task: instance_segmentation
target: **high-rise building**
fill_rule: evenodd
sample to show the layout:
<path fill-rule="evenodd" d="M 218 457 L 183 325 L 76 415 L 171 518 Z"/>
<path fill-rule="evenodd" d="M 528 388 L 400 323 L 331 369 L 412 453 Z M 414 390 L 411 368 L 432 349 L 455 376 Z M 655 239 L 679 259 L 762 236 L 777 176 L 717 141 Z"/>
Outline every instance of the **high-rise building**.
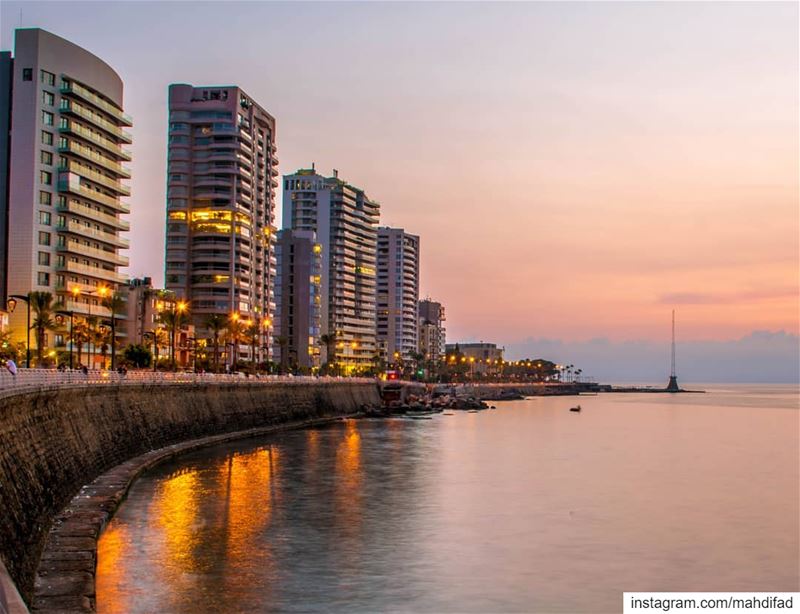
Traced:
<path fill-rule="evenodd" d="M 398 359 L 409 360 L 418 350 L 418 314 L 420 245 L 418 236 L 410 234 L 401 228 L 379 227 L 378 234 L 377 269 L 377 334 L 380 345 L 385 347 L 385 359 L 388 364 L 394 362 Z"/>
<path fill-rule="evenodd" d="M 445 316 L 445 311 L 441 303 L 429 299 L 419 300 L 419 353 L 423 355 L 425 361 L 438 364 L 445 356 L 446 331 L 444 326 Z"/>
<path fill-rule="evenodd" d="M 131 144 L 131 136 L 124 128 L 133 124 L 123 110 L 123 82 L 114 70 L 99 58 L 70 42 L 38 28 L 16 30 L 14 57 L 0 54 L 0 101 L 5 110 L 10 99 L 10 144 L 0 133 L 0 168 L 10 171 L 7 177 L 0 172 L 0 184 L 7 179 L 9 191 L 0 193 L 0 211 L 7 211 L 7 244 L 1 252 L 6 253 L 7 295 L 25 295 L 31 291 L 49 291 L 73 314 L 109 317 L 111 312 L 102 305 L 102 296 L 114 291 L 125 279 L 119 268 L 128 264 L 128 258 L 120 254 L 130 243 L 119 234 L 130 229 L 124 217 L 130 209 L 121 199 L 131 193 L 123 181 L 131 177 L 125 163 L 132 159 L 125 145 Z M 26 310 L 17 308 L 10 318 L 16 339 L 24 339 Z M 47 347 L 54 347 L 55 335 L 47 337 Z M 9 95 L 6 75 L 11 76 Z M 0 117 L 0 132 L 5 121 Z"/>
<path fill-rule="evenodd" d="M 242 343 L 235 353 L 242 358 L 249 357 L 254 345 L 258 360 L 268 360 L 274 306 L 273 289 L 276 262 L 274 254 L 275 230 L 274 217 L 277 169 L 275 119 L 237 86 L 199 86 L 172 84 L 169 89 L 169 131 L 167 195 L 166 288 L 189 303 L 194 323 L 202 336 L 208 337 L 203 324 L 211 314 L 220 314 L 258 327 L 256 343 Z"/>
<path fill-rule="evenodd" d="M 286 368 L 298 367 L 306 372 L 319 367 L 321 329 L 320 325 L 321 303 L 321 245 L 316 242 L 314 232 L 308 231 L 285 229 L 278 232 L 276 251 L 278 265 L 275 289 L 276 312 L 274 322 L 273 354 L 275 362 Z"/>
<path fill-rule="evenodd" d="M 374 367 L 376 350 L 376 264 L 377 230 L 380 205 L 366 195 L 364 191 L 338 178 L 337 170 L 332 177 L 322 177 L 312 167 L 284 176 L 283 223 L 285 228 L 314 232 L 321 247 L 321 291 L 322 299 L 320 319 L 321 333 L 332 341 L 322 345 L 321 361 L 334 365 L 343 374 L 357 373 Z"/>

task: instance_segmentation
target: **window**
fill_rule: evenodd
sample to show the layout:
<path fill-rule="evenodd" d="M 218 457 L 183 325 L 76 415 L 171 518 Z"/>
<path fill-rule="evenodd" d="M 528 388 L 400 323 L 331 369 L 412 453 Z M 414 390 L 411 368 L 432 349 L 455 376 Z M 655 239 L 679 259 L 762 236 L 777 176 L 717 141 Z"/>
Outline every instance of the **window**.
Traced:
<path fill-rule="evenodd" d="M 60 267 L 64 267 L 65 265 L 65 256 L 63 255 L 57 255 L 57 266 Z M 63 276 L 58 276 L 62 279 L 61 280 L 58 284 L 64 286 L 63 280 Z"/>
<path fill-rule="evenodd" d="M 40 211 L 39 214 L 39 223 L 43 225 L 51 225 L 51 213 L 47 211 Z"/>
<path fill-rule="evenodd" d="M 40 71 L 41 82 L 47 85 L 54 86 L 55 84 L 55 75 L 45 70 Z"/>
<path fill-rule="evenodd" d="M 42 104 L 49 106 L 54 106 L 55 100 L 54 94 L 46 91 L 42 91 Z"/>
<path fill-rule="evenodd" d="M 61 117 L 59 123 L 59 128 L 64 129 L 68 129 L 70 126 L 69 120 L 67 118 Z"/>
<path fill-rule="evenodd" d="M 52 145 L 53 143 L 53 133 L 46 131 L 42 131 L 41 136 L 42 145 L 43 144 L 48 145 Z"/>
<path fill-rule="evenodd" d="M 50 286 L 50 274 L 46 272 L 39 272 L 37 281 L 38 285 L 43 286 Z"/>
<path fill-rule="evenodd" d="M 22 77 L 23 81 L 32 81 L 33 79 L 33 69 L 31 68 L 23 68 L 22 73 Z"/>
<path fill-rule="evenodd" d="M 66 217 L 62 215 L 58 215 L 60 216 L 57 216 L 57 226 L 62 228 L 66 226 Z"/>
<path fill-rule="evenodd" d="M 48 165 L 52 165 L 53 160 L 53 156 L 52 153 L 45 151 L 41 151 L 40 154 L 40 162 L 43 164 Z"/>
<path fill-rule="evenodd" d="M 47 171 L 41 171 L 40 174 L 40 182 L 45 185 L 51 185 L 52 183 L 52 173 L 51 173 Z"/>
<path fill-rule="evenodd" d="M 52 200 L 52 196 L 50 192 L 44 191 L 39 191 L 39 203 L 43 205 L 51 205 Z"/>
<path fill-rule="evenodd" d="M 38 254 L 38 264 L 42 266 L 50 266 L 50 253 L 46 252 L 41 252 L 41 250 Z"/>
<path fill-rule="evenodd" d="M 40 231 L 38 238 L 39 245 L 48 246 L 51 244 L 51 234 L 48 232 Z"/>
<path fill-rule="evenodd" d="M 53 114 L 47 111 L 42 111 L 42 122 L 43 124 L 48 126 L 52 126 L 54 122 L 54 118 Z"/>
<path fill-rule="evenodd" d="M 59 195 L 57 199 L 57 206 L 60 207 L 66 207 L 67 203 L 67 200 L 65 196 L 61 195 Z"/>

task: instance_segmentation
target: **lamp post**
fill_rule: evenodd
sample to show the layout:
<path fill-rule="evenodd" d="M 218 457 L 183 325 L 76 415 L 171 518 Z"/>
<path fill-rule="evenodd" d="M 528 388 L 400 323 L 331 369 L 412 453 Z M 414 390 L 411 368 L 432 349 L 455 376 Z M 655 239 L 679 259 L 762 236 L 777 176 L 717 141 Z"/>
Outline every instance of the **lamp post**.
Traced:
<path fill-rule="evenodd" d="M 31 356 L 30 345 L 30 331 L 31 327 L 30 320 L 30 300 L 29 296 L 19 295 L 11 295 L 7 301 L 7 306 L 10 313 L 14 312 L 18 300 L 23 300 L 26 304 L 27 317 L 26 332 L 26 368 L 30 368 L 30 360 Z"/>
<path fill-rule="evenodd" d="M 74 311 L 70 310 L 62 310 L 57 312 L 57 321 L 60 317 L 63 321 L 63 315 L 68 315 L 69 317 L 69 367 L 71 371 L 73 368 L 73 348 L 74 344 L 73 335 L 73 327 Z"/>
<path fill-rule="evenodd" d="M 177 324 L 179 319 L 179 315 L 186 311 L 188 305 L 187 305 L 186 301 L 180 300 L 173 304 L 171 339 L 171 361 L 173 370 L 176 370 L 177 367 L 175 359 L 176 349 L 176 340 Z"/>

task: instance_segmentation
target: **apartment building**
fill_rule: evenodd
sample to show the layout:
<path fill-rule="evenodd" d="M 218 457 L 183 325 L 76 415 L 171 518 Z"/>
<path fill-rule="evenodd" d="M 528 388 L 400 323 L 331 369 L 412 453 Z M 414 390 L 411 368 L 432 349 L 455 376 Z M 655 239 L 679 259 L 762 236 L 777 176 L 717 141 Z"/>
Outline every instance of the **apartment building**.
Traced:
<path fill-rule="evenodd" d="M 7 183 L 7 190 L 0 190 L 0 232 L 0 250 L 5 280 L 4 297 L 36 291 L 49 291 L 73 314 L 110 317 L 110 311 L 102 305 L 102 297 L 116 290 L 127 279 L 119 270 L 129 262 L 122 253 L 130 244 L 121 234 L 129 229 L 127 198 L 130 154 L 126 147 L 133 139 L 125 128 L 133 125 L 130 117 L 123 112 L 123 83 L 117 73 L 101 59 L 69 41 L 37 28 L 16 30 L 14 54 L 0 53 L 0 136 L 0 184 Z M 26 310 L 23 306 L 9 316 L 15 340 L 25 339 Z M 47 334 L 47 347 L 52 347 L 64 337 Z"/>
<path fill-rule="evenodd" d="M 169 132 L 167 186 L 166 288 L 187 302 L 200 336 L 208 337 L 204 322 L 214 313 L 259 327 L 257 343 L 241 342 L 235 353 L 241 359 L 269 360 L 274 310 L 273 290 L 276 272 L 274 215 L 277 190 L 276 123 L 274 118 L 238 86 L 198 86 L 174 84 L 169 87 Z M 251 356 L 253 344 L 257 355 Z"/>
<path fill-rule="evenodd" d="M 446 330 L 444 325 L 445 319 L 445 310 L 441 303 L 427 298 L 419 302 L 418 312 L 419 320 L 419 353 L 423 355 L 426 362 L 439 363 L 445 356 Z"/>
<path fill-rule="evenodd" d="M 377 336 L 381 347 L 386 349 L 384 359 L 388 364 L 400 359 L 407 361 L 418 351 L 418 326 L 419 270 L 420 242 L 418 236 L 408 233 L 401 228 L 378 227 L 377 276 L 377 296 L 376 300 L 377 318 Z"/>
<path fill-rule="evenodd" d="M 286 369 L 298 368 L 304 372 L 310 372 L 320 367 L 321 305 L 321 261 L 322 246 L 317 242 L 314 232 L 285 229 L 278 232 L 276 256 L 278 264 L 275 291 L 276 312 L 275 317 L 273 347 L 274 361 Z"/>
<path fill-rule="evenodd" d="M 377 230 L 380 204 L 370 199 L 363 190 L 340 179 L 336 170 L 330 178 L 318 174 L 313 166 L 283 177 L 283 225 L 293 230 L 314 232 L 321 249 L 321 295 L 320 326 L 322 335 L 331 335 L 335 342 L 322 345 L 321 361 L 335 366 L 340 373 L 347 374 L 363 372 L 374 367 L 376 352 L 376 270 Z"/>

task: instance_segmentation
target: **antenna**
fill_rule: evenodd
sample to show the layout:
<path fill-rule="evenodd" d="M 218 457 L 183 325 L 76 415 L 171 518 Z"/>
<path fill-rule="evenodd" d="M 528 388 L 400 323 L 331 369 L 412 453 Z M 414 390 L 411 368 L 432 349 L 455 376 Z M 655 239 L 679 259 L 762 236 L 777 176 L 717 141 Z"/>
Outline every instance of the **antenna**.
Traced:
<path fill-rule="evenodd" d="M 676 367 L 675 344 L 675 311 L 673 308 L 672 313 L 672 334 L 671 357 L 671 377 L 676 377 Z"/>

